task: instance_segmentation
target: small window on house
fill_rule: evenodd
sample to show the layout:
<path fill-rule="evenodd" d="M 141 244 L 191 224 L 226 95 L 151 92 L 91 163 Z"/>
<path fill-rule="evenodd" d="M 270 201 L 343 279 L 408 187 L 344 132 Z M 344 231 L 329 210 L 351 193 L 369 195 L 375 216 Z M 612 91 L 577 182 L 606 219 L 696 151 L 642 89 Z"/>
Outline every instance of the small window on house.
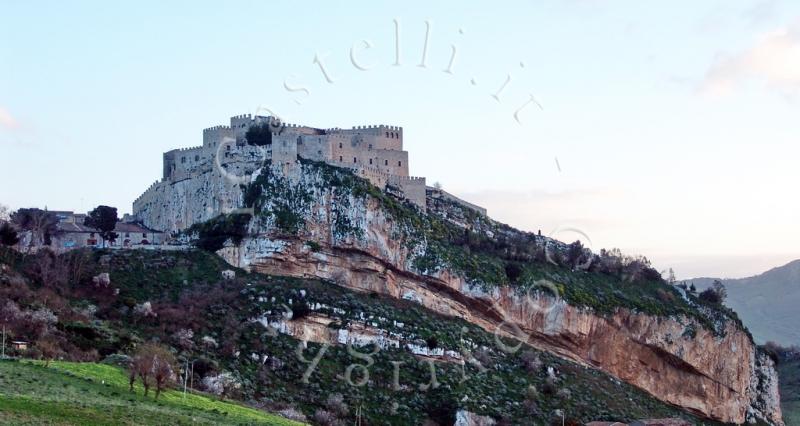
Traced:
<path fill-rule="evenodd" d="M 388 160 L 385 160 L 385 165 L 388 166 Z"/>

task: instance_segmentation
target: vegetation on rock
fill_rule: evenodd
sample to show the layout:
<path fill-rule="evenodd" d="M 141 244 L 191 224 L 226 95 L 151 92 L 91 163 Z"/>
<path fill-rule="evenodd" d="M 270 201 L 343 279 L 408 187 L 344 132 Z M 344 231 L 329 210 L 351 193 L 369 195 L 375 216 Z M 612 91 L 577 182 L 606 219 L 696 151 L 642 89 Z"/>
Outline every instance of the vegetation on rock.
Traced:
<path fill-rule="evenodd" d="M 67 282 L 46 284 L 28 273 L 36 262 L 34 255 L 18 259 L 0 281 L 1 295 L 26 313 L 50 308 L 56 322 L 48 329 L 61 351 L 56 358 L 95 361 L 118 354 L 136 355 L 136 349 L 155 339 L 167 346 L 180 365 L 192 362 L 194 386 L 222 394 L 271 410 L 303 415 L 315 422 L 322 418 L 351 422 L 359 417 L 371 424 L 421 424 L 426 418 L 451 420 L 456 409 L 467 409 L 508 424 L 552 419 L 554 409 L 562 409 L 573 422 L 679 416 L 695 421 L 693 417 L 607 375 L 525 346 L 513 354 L 497 349 L 494 335 L 462 320 L 437 315 L 414 303 L 376 295 L 357 294 L 326 282 L 250 274 L 237 270 L 234 279 L 221 279 L 222 271 L 230 268 L 217 257 L 201 251 L 172 252 L 81 250 L 56 258 L 67 265 Z M 371 356 L 371 363 L 363 357 L 376 351 L 373 347 L 330 346 L 309 342 L 305 348 L 299 341 L 263 324 L 286 321 L 286 306 L 298 313 L 291 321 L 318 316 L 332 318 L 331 331 L 366 325 L 398 340 L 399 347 L 390 345 Z M 464 350 L 474 353 L 481 366 L 442 362 L 430 363 L 411 354 L 407 345 L 463 355 Z M 91 278 L 102 272 L 108 272 L 112 280 L 107 289 L 98 288 Z M 117 370 L 118 379 L 127 395 L 127 379 Z M 394 388 L 395 366 L 399 369 L 399 389 Z M 169 401 L 176 391 L 167 391 L 159 401 Z M 14 335 L 24 337 L 28 330 L 13 328 Z M 321 354 L 317 366 L 311 370 L 309 361 Z M 149 314 L 133 308 L 148 303 Z M 141 401 L 144 393 L 138 390 L 134 400 Z M 38 356 L 36 346 L 27 355 Z M 534 397 L 530 387 L 541 390 Z"/>

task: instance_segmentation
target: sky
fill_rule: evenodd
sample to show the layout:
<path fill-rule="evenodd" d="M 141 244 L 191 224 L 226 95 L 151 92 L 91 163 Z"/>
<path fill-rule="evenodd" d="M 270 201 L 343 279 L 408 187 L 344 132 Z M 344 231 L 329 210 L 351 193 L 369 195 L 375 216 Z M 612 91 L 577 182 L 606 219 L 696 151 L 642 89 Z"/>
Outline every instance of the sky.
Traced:
<path fill-rule="evenodd" d="M 161 175 L 161 154 L 169 149 L 202 145 L 202 128 L 227 123 L 231 115 L 275 113 L 290 122 L 325 128 L 375 124 L 402 125 L 412 174 L 441 184 L 445 190 L 486 207 L 492 217 L 510 225 L 568 241 L 579 239 L 594 249 L 618 247 L 627 253 L 646 255 L 660 271 L 672 267 L 680 279 L 699 276 L 746 277 L 799 258 L 800 178 L 800 1 L 738 0 L 656 2 L 595 0 L 506 2 L 405 2 L 380 5 L 375 2 L 137 2 L 133 3 L 4 1 L 0 17 L 0 204 L 85 212 L 102 203 L 130 213 L 132 201 Z"/>

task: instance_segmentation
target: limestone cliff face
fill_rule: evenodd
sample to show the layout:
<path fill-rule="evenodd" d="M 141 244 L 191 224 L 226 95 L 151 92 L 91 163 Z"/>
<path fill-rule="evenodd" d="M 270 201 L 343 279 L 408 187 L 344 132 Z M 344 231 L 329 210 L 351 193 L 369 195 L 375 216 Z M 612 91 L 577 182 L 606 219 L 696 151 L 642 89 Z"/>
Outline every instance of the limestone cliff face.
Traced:
<path fill-rule="evenodd" d="M 299 230 L 287 233 L 285 220 L 280 219 L 285 193 L 261 194 L 257 218 L 250 222 L 249 236 L 239 245 L 224 247 L 219 253 L 233 265 L 263 273 L 322 278 L 358 291 L 383 293 L 397 298 L 413 300 L 439 313 L 460 317 L 505 336 L 513 336 L 526 340 L 529 344 L 606 372 L 649 392 L 657 398 L 703 416 L 726 422 L 741 423 L 758 419 L 777 425 L 782 424 L 776 371 L 770 359 L 757 351 L 749 336 L 731 321 L 719 325 L 721 332 L 713 333 L 691 317 L 660 317 L 618 308 L 613 314 L 600 315 L 590 309 L 573 306 L 545 292 L 523 296 L 510 287 L 478 287 L 448 267 L 422 271 L 414 259 L 425 247 L 425 240 L 408 245 L 406 223 L 393 217 L 376 199 L 332 186 L 322 170 L 297 166 L 285 175 L 261 176 L 261 182 L 293 186 L 303 194 L 302 200 L 289 203 L 303 223 Z"/>

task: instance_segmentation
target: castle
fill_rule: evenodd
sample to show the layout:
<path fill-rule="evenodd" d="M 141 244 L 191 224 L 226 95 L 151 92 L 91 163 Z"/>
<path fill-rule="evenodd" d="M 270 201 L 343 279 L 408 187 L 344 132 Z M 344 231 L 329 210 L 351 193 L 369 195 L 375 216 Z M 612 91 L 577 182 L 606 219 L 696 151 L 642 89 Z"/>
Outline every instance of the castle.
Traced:
<path fill-rule="evenodd" d="M 229 126 L 216 126 L 203 130 L 203 146 L 171 150 L 163 154 L 163 177 L 133 202 L 133 215 L 148 227 L 164 231 L 176 231 L 242 207 L 241 185 L 249 182 L 252 175 L 265 164 L 290 168 L 297 163 L 298 158 L 323 162 L 334 166 L 348 168 L 381 189 L 392 188 L 393 192 L 425 211 L 429 198 L 448 199 L 486 215 L 485 209 L 466 202 L 438 188 L 428 187 L 425 178 L 409 176 L 408 152 L 403 149 L 403 127 L 380 125 L 323 129 L 284 123 L 273 117 L 252 115 L 232 116 Z M 261 126 L 263 136 L 257 145 L 246 139 L 252 126 Z"/>

